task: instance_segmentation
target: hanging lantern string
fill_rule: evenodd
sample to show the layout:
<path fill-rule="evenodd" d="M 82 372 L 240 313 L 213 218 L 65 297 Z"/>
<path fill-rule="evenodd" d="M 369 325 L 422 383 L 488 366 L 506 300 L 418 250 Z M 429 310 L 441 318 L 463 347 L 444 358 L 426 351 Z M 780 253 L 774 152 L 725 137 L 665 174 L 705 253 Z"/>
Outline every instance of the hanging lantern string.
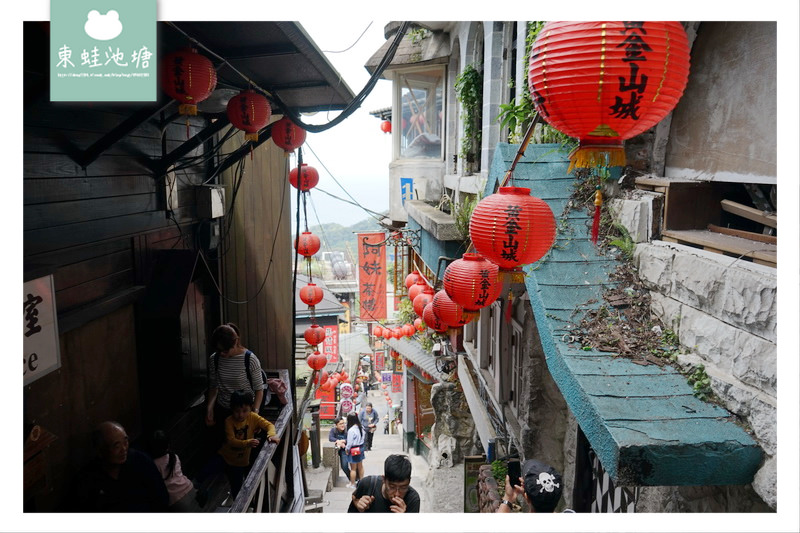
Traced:
<path fill-rule="evenodd" d="M 522 142 L 509 169 L 506 173 L 499 187 L 505 187 L 510 180 L 513 187 L 513 173 L 518 162 L 524 155 L 524 153 L 532 137 L 536 125 L 542 121 L 541 116 L 538 112 L 534 117 L 529 126 Z"/>
<path fill-rule="evenodd" d="M 199 48 L 201 48 L 221 62 L 214 68 L 217 72 L 224 64 L 232 70 L 248 83 L 248 88 L 256 88 L 270 98 L 274 98 L 275 95 L 261 87 L 251 79 L 237 69 L 223 57 L 212 50 L 196 39 L 192 37 L 173 23 L 169 21 L 165 21 L 165 23 L 180 33 Z"/>

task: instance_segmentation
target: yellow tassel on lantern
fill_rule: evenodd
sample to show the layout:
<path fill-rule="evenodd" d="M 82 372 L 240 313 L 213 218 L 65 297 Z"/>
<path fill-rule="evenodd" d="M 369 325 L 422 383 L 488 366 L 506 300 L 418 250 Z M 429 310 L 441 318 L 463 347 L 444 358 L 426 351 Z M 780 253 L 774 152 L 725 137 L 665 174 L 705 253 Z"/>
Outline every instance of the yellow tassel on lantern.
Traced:
<path fill-rule="evenodd" d="M 570 164 L 568 170 L 568 174 L 575 168 L 592 168 L 598 165 L 602 164 L 606 166 L 625 166 L 626 162 L 625 152 L 623 146 L 604 146 L 596 145 L 594 146 L 581 146 L 575 149 L 569 154 Z"/>

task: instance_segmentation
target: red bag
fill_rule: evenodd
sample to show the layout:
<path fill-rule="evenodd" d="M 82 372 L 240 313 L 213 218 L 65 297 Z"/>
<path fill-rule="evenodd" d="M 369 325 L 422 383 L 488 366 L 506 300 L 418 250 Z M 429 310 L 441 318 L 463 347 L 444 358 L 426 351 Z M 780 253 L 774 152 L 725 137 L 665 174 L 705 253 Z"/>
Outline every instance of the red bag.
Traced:
<path fill-rule="evenodd" d="M 352 456 L 356 456 L 360 454 L 361 452 L 361 447 L 359 446 L 355 446 L 350 449 L 350 455 Z"/>

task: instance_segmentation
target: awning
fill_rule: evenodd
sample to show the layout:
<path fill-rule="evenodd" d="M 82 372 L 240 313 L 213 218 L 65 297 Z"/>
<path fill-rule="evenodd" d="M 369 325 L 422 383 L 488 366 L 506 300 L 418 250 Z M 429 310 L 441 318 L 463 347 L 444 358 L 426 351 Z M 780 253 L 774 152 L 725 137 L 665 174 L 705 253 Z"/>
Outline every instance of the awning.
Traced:
<path fill-rule="evenodd" d="M 556 244 L 546 258 L 525 268 L 527 290 L 539 332 L 549 371 L 607 473 L 617 485 L 628 486 L 721 485 L 750 483 L 761 463 L 762 452 L 756 441 L 733 421 L 732 415 L 724 409 L 696 398 L 685 377 L 671 367 L 642 366 L 622 357 L 613 357 L 608 353 L 570 348 L 564 327 L 576 311 L 599 307 L 603 301 L 603 290 L 610 287 L 609 272 L 613 272 L 615 259 L 598 255 L 587 234 L 592 219 L 581 210 L 573 210 L 560 224 Z M 575 179 L 567 174 L 568 161 L 557 145 L 531 145 L 515 169 L 514 186 L 531 188 L 531 194 L 545 200 L 558 218 L 569 199 Z M 491 194 L 498 179 L 504 176 L 519 147 L 515 145 L 501 144 L 497 147 L 485 194 Z M 580 322 L 578 315 L 570 321 Z"/>
<path fill-rule="evenodd" d="M 439 381 L 444 381 L 447 377 L 438 371 L 436 367 L 436 359 L 428 352 L 422 349 L 418 342 L 405 338 L 399 339 L 385 339 L 384 342 L 390 347 L 411 361 L 419 367 Z"/>

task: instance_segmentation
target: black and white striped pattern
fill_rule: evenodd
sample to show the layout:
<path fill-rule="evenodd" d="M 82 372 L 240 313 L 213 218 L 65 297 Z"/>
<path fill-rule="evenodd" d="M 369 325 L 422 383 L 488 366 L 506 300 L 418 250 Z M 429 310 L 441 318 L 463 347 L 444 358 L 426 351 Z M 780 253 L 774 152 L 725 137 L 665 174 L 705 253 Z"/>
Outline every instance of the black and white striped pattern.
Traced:
<path fill-rule="evenodd" d="M 592 450 L 590 456 L 592 463 L 594 492 L 592 500 L 591 509 L 591 513 L 634 513 L 640 489 L 639 487 L 616 487 L 603 468 L 599 460 Z"/>
<path fill-rule="evenodd" d="M 264 384 L 261 379 L 260 363 L 255 354 L 251 354 L 249 362 L 252 382 L 248 382 L 244 361 L 245 356 L 243 352 L 242 354 L 229 357 L 217 356 L 212 355 L 209 360 L 209 388 L 218 387 L 217 403 L 226 409 L 230 408 L 230 399 L 231 393 L 237 390 L 255 391 L 263 389 Z M 219 371 L 215 368 L 214 359 L 218 359 L 219 365 Z"/>

